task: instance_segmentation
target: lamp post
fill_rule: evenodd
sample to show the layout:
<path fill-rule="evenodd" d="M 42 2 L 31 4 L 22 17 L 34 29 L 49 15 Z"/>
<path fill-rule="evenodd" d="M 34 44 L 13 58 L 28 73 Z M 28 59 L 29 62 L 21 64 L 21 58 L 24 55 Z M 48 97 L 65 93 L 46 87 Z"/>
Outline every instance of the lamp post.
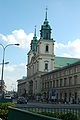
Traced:
<path fill-rule="evenodd" d="M 5 46 L 2 44 L 0 44 L 0 45 L 3 49 L 3 54 L 2 58 L 3 56 L 2 61 L 2 67 L 1 80 L 1 92 L 3 95 L 3 78 L 4 70 L 4 66 L 5 62 L 4 64 L 5 52 L 6 48 L 13 45 L 19 46 L 19 44 L 9 44 Z"/>

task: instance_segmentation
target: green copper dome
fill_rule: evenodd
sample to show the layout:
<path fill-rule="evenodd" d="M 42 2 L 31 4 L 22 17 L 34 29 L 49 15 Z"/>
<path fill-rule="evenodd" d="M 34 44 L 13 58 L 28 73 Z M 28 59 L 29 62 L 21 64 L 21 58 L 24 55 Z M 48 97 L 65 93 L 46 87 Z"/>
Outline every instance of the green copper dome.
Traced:
<path fill-rule="evenodd" d="M 37 41 L 36 32 L 36 27 L 35 25 L 35 30 L 33 40 L 31 42 L 31 49 L 32 51 L 36 51 L 36 45 Z"/>
<path fill-rule="evenodd" d="M 46 13 L 45 20 L 42 26 L 41 25 L 40 36 L 41 39 L 46 39 L 50 40 L 51 38 L 51 28 L 47 19 L 47 7 L 46 9 Z"/>

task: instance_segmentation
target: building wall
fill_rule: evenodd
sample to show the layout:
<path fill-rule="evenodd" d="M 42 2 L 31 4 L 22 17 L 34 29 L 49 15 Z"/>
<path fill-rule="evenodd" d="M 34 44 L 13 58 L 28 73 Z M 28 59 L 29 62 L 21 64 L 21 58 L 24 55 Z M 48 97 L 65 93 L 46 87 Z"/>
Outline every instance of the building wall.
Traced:
<path fill-rule="evenodd" d="M 19 80 L 18 81 L 18 96 L 22 96 L 26 95 L 27 91 L 26 93 L 26 80 L 21 79 Z"/>
<path fill-rule="evenodd" d="M 47 69 L 48 72 L 54 69 L 54 41 L 52 40 L 39 40 L 37 44 L 37 51 L 36 55 L 39 62 L 39 71 L 43 71 L 44 73 L 45 69 L 45 63 L 49 64 L 48 65 L 48 71 Z M 46 46 L 48 46 L 48 51 L 46 51 Z"/>
<path fill-rule="evenodd" d="M 50 98 L 48 99 L 52 99 L 52 91 L 53 89 L 57 92 L 54 93 L 56 93 L 54 97 L 55 98 L 58 100 L 61 100 L 62 99 L 68 102 L 70 102 L 70 100 L 72 100 L 76 102 L 78 102 L 80 98 L 80 62 L 73 64 L 56 70 L 54 70 L 51 72 L 45 75 L 43 75 L 41 79 L 42 79 L 42 94 L 44 98 L 45 96 L 45 99 Z"/>
<path fill-rule="evenodd" d="M 38 39 L 37 45 L 36 43 L 37 48 L 36 52 L 33 53 L 32 58 L 30 53 L 29 51 L 28 58 L 29 59 L 30 57 L 30 60 L 27 61 L 29 61 L 27 65 L 27 82 L 28 80 L 27 84 L 30 84 L 27 86 L 30 86 L 26 89 L 29 89 L 29 92 L 27 93 L 35 95 L 41 94 L 41 83 L 42 85 L 41 80 L 41 75 L 45 73 L 53 70 L 54 68 L 54 41 L 52 40 L 46 40 L 40 39 L 39 41 Z M 47 64 L 46 67 L 45 69 L 45 64 Z M 31 87 L 32 85 L 32 89 Z"/>

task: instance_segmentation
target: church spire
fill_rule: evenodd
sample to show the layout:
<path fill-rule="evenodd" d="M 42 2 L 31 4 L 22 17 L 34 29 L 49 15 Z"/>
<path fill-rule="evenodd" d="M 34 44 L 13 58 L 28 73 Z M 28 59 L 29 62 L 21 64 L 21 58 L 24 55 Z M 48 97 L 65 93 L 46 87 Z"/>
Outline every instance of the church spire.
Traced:
<path fill-rule="evenodd" d="M 45 20 L 47 20 L 47 12 L 48 8 L 46 6 L 46 13 Z"/>
<path fill-rule="evenodd" d="M 36 50 L 37 36 L 36 35 L 36 26 L 35 24 L 34 36 L 32 41 L 31 42 L 31 50 L 34 51 Z"/>
<path fill-rule="evenodd" d="M 37 41 L 36 32 L 36 26 L 35 24 L 34 34 L 33 41 Z"/>
<path fill-rule="evenodd" d="M 36 36 L 36 26 L 35 24 L 34 36 L 35 38 Z"/>
<path fill-rule="evenodd" d="M 51 40 L 51 28 L 47 19 L 47 10 L 48 10 L 46 6 L 46 13 L 44 22 L 42 26 L 41 25 L 40 35 L 40 39 L 45 39 L 43 40 L 47 39 L 45 40 Z"/>

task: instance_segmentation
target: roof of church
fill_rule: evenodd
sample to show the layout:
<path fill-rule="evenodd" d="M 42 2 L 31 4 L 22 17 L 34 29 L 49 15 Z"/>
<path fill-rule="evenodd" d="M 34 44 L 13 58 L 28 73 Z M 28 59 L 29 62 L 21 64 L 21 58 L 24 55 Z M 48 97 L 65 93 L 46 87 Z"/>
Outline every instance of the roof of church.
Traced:
<path fill-rule="evenodd" d="M 76 62 L 80 60 L 79 58 L 73 58 L 63 57 L 55 56 L 54 65 L 55 68 L 63 67 L 69 64 L 75 63 Z"/>

